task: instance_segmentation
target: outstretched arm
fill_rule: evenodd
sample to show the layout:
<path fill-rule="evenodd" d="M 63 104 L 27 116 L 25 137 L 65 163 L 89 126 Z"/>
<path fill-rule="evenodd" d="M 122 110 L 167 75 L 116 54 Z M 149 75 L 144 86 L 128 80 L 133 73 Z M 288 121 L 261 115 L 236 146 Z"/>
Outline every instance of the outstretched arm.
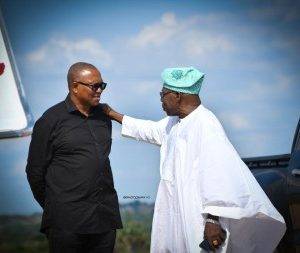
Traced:
<path fill-rule="evenodd" d="M 102 104 L 102 109 L 105 114 L 112 119 L 122 124 L 122 136 L 129 137 L 147 142 L 158 145 L 161 145 L 165 125 L 167 124 L 167 119 L 164 119 L 158 122 L 147 120 L 136 119 L 119 113 L 113 110 L 110 106 L 106 104 Z"/>

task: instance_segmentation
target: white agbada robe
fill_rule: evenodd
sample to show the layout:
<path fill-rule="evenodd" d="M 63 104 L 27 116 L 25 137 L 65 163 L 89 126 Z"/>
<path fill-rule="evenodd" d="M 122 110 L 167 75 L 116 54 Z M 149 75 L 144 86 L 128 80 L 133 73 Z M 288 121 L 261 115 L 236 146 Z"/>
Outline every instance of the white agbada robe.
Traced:
<path fill-rule="evenodd" d="M 264 253 L 273 252 L 285 232 L 285 223 L 283 218 L 274 207 L 248 168 L 244 163 L 228 139 L 219 121 L 211 111 L 201 105 L 182 120 L 177 117 L 167 117 L 158 122 L 136 119 L 127 116 L 123 117 L 122 135 L 155 144 L 160 145 L 160 181 L 155 206 L 151 237 L 151 253 L 165 253 L 206 252 L 198 246 L 203 239 L 206 213 L 220 217 L 220 223 L 227 232 L 227 238 L 224 245 L 215 252 L 252 253 Z"/>

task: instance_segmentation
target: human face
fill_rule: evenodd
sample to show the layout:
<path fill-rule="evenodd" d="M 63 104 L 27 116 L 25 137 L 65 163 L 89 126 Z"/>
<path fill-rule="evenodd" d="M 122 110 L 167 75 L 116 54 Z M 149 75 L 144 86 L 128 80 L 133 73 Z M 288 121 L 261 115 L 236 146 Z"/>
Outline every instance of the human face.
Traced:
<path fill-rule="evenodd" d="M 78 80 L 74 80 L 74 86 L 75 94 L 79 102 L 86 106 L 96 106 L 99 104 L 101 93 L 104 91 L 100 88 L 105 86 L 99 84 L 103 84 L 103 81 L 100 72 L 96 69 L 85 69 L 80 72 L 78 76 Z M 98 89 L 97 89 L 93 87 L 94 85 L 98 86 Z"/>
<path fill-rule="evenodd" d="M 160 96 L 163 110 L 166 112 L 168 116 L 174 116 L 178 115 L 179 99 L 180 101 L 179 94 L 179 93 L 163 88 L 161 92 L 160 91 Z"/>

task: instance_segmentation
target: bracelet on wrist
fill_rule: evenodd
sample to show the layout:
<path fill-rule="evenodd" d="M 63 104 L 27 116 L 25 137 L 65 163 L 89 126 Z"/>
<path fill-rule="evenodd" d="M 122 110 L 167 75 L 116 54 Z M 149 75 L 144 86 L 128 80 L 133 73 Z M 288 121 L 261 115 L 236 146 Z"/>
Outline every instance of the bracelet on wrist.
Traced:
<path fill-rule="evenodd" d="M 206 218 L 206 222 L 218 225 L 220 225 L 219 221 L 212 219 L 208 218 L 207 220 Z"/>

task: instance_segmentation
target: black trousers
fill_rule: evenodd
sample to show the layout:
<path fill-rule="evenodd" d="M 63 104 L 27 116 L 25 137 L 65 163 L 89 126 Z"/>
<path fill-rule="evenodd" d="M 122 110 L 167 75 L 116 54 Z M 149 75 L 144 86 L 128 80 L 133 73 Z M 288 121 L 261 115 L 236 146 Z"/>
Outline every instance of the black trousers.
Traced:
<path fill-rule="evenodd" d="M 112 253 L 114 249 L 116 234 L 116 230 L 113 230 L 98 234 L 79 234 L 71 233 L 64 231 L 60 231 L 52 229 L 47 230 L 47 236 L 49 244 L 49 252 L 52 253 Z"/>

